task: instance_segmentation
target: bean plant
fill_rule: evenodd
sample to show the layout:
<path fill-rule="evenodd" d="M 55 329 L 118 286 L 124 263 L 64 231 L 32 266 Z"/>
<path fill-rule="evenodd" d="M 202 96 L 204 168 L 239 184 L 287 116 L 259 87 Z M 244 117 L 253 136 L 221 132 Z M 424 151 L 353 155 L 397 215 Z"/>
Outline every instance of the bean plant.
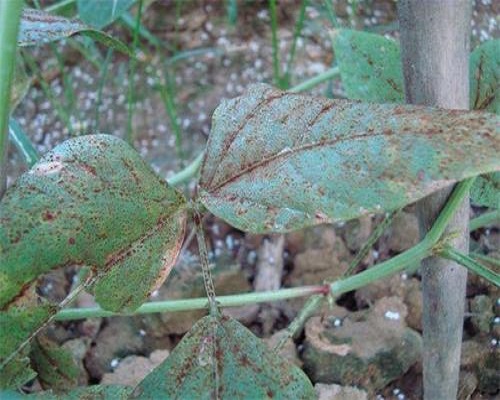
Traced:
<path fill-rule="evenodd" d="M 443 234 L 458 205 L 471 189 L 474 202 L 493 209 L 475 228 L 498 217 L 500 160 L 498 76 L 499 66 L 499 41 L 486 42 L 471 53 L 471 107 L 480 111 L 462 111 L 404 105 L 399 49 L 395 42 L 373 34 L 339 29 L 332 38 L 339 67 L 325 79 L 339 72 L 349 100 L 330 100 L 256 84 L 241 96 L 221 103 L 214 113 L 210 135 L 203 157 L 195 197 L 190 199 L 154 173 L 131 146 L 114 135 L 94 134 L 71 138 L 42 156 L 3 195 L 0 205 L 0 351 L 2 396 L 22 396 L 13 391 L 37 376 L 29 360 L 37 356 L 36 365 L 49 365 L 59 377 L 76 373 L 67 355 L 58 348 L 44 344 L 36 335 L 53 320 L 207 308 L 209 314 L 195 324 L 166 360 L 134 388 L 115 385 L 77 388 L 65 394 L 37 393 L 39 399 L 80 398 L 280 398 L 311 399 L 316 395 L 307 376 L 267 347 L 239 322 L 223 314 L 223 307 L 309 296 L 306 307 L 287 331 L 291 337 L 320 303 L 404 270 L 432 254 L 451 259 L 498 286 L 500 275 L 449 245 L 450 235 Z M 416 246 L 365 271 L 331 282 L 259 293 L 217 296 L 212 282 L 202 221 L 208 211 L 240 230 L 255 233 L 282 233 L 320 224 L 345 221 L 370 214 L 397 210 L 457 181 L 456 186 L 430 231 Z M 151 293 L 163 283 L 176 263 L 190 218 L 195 223 L 207 298 L 147 303 Z M 19 46 L 38 44 L 82 33 L 134 58 L 127 46 L 80 21 L 66 19 L 35 10 L 23 10 L 17 42 Z M 36 292 L 38 281 L 46 273 L 72 264 L 81 267 L 81 282 L 60 305 L 51 303 Z M 94 293 L 100 309 L 64 309 L 83 289 Z M 99 28 L 113 21 L 134 2 L 122 2 L 123 9 L 100 14 Z M 6 132 L 9 100 L 3 91 L 1 127 Z M 0 46 L 15 36 L 16 20 L 11 32 L 0 31 Z M 14 143 L 27 143 L 22 133 L 13 128 L 9 131 Z M 82 19 L 87 11 L 85 0 L 81 4 Z M 1 68 L 8 61 L 2 52 Z M 1 13 L 8 12 L 2 2 Z"/>

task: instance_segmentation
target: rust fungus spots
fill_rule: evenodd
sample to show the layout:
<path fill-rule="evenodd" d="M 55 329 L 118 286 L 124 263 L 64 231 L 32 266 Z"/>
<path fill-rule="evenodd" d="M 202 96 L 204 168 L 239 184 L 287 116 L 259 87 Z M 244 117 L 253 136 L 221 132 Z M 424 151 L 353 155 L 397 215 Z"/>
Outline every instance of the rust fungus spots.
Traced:
<path fill-rule="evenodd" d="M 54 214 L 49 211 L 46 211 L 46 212 L 42 214 L 42 219 L 45 221 L 51 221 L 55 218 Z"/>

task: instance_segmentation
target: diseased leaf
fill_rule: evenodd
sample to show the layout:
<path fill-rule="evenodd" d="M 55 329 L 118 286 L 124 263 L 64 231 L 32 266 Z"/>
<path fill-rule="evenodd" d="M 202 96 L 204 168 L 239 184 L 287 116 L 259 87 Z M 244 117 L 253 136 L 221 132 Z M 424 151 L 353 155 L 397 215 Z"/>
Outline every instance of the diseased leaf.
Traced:
<path fill-rule="evenodd" d="M 381 103 L 388 102 L 404 103 L 403 84 L 399 45 L 393 41 L 379 35 L 344 29 L 340 29 L 332 34 L 332 40 L 343 83 L 348 98 Z M 470 109 L 483 109 L 500 114 L 500 40 L 491 40 L 478 46 L 470 55 Z M 471 191 L 472 200 L 475 204 L 498 208 L 498 193 L 499 189 L 492 175 L 477 178 Z"/>
<path fill-rule="evenodd" d="M 470 107 L 473 109 L 484 109 L 500 115 L 500 40 L 490 40 L 480 45 L 471 53 L 470 60 L 470 97 L 471 103 Z"/>
<path fill-rule="evenodd" d="M 20 294 L 25 286 L 52 269 L 72 264 L 89 265 L 101 276 L 96 286 L 97 300 L 103 308 L 115 311 L 132 310 L 140 306 L 152 291 L 161 284 L 170 271 L 178 254 L 183 237 L 186 217 L 186 201 L 182 195 L 157 177 L 136 152 L 123 141 L 111 135 L 89 135 L 68 140 L 44 156 L 7 191 L 0 204 L 0 307 L 4 308 Z"/>
<path fill-rule="evenodd" d="M 0 203 L 0 323 L 4 340 L 0 341 L 0 360 L 4 361 L 10 355 L 56 312 L 57 307 L 37 304 L 33 297 L 33 289 L 39 276 L 54 269 L 69 265 L 89 265 L 98 277 L 94 287 L 97 300 L 103 308 L 115 311 L 133 310 L 141 305 L 153 290 L 161 284 L 169 273 L 177 257 L 183 239 L 186 219 L 186 202 L 184 196 L 158 178 L 144 162 L 137 152 L 120 139 L 109 135 L 89 135 L 68 140 L 44 156 L 6 192 Z"/>
<path fill-rule="evenodd" d="M 63 348 L 43 337 L 38 337 L 32 342 L 30 358 L 33 366 L 38 374 L 38 379 L 44 389 L 52 389 L 58 391 L 67 390 L 73 387 L 77 386 L 77 379 L 79 375 L 79 371 L 73 360 L 71 353 L 67 350 Z"/>
<path fill-rule="evenodd" d="M 332 36 L 332 41 L 336 59 L 339 67 L 343 86 L 348 98 L 380 103 L 391 102 L 404 103 L 403 77 L 400 58 L 399 44 L 380 35 L 345 29 L 335 30 Z"/>
<path fill-rule="evenodd" d="M 202 167 L 199 192 L 200 201 L 214 214 L 240 229 L 252 232 L 284 232 L 320 223 L 352 219 L 365 214 L 382 210 L 391 211 L 413 202 L 439 189 L 466 178 L 500 169 L 499 118 L 493 114 L 441 109 L 417 106 L 367 104 L 349 101 L 323 99 L 279 91 L 265 85 L 255 85 L 244 96 L 222 103 L 214 113 L 211 133 Z"/>
<path fill-rule="evenodd" d="M 499 172 L 483 175 L 478 177 L 474 183 L 471 190 L 471 202 L 476 205 L 481 206 L 493 208 L 500 208 L 500 173 Z"/>
<path fill-rule="evenodd" d="M 38 45 L 49 42 L 55 41 L 72 36 L 78 33 L 89 37 L 105 45 L 128 55 L 133 57 L 133 55 L 125 44 L 118 40 L 111 37 L 100 31 L 90 27 L 76 19 L 70 20 L 66 18 L 49 14 L 40 10 L 25 8 L 22 14 L 18 38 L 18 45 L 23 46 Z"/>
<path fill-rule="evenodd" d="M 101 29 L 115 21 L 118 18 L 134 4 L 136 0 L 108 0 L 104 1 L 100 0 L 77 0 L 77 5 L 79 16 L 82 21 L 98 29 Z"/>
<path fill-rule="evenodd" d="M 31 301 L 25 301 L 21 298 L 23 304 L 17 304 L 9 309 L 0 311 L 0 347 L 0 361 L 1 363 L 18 348 L 21 343 L 25 342 L 34 331 L 45 322 L 56 310 L 54 306 L 44 303 L 30 306 Z M 16 388 L 21 386 L 36 376 L 36 373 L 31 369 L 27 351 L 23 350 L 20 354 L 18 354 L 0 370 L 0 388 Z"/>
<path fill-rule="evenodd" d="M 225 316 L 219 317 L 207 316 L 199 321 L 175 348 L 168 358 L 139 384 L 131 397 L 142 400 L 167 398 L 186 399 L 267 399 L 271 398 L 284 399 L 315 399 L 314 389 L 306 376 L 299 368 L 276 355 L 246 328 L 232 318 Z"/>
<path fill-rule="evenodd" d="M 115 385 L 93 385 L 95 386 L 79 387 L 65 393 L 55 394 L 50 391 L 36 393 L 26 396 L 22 396 L 22 398 L 41 400 L 128 400 L 132 390 L 129 386 Z M 21 399 L 18 397 L 12 397 L 12 400 Z M 0 396 L 4 393 L 0 392 Z"/>

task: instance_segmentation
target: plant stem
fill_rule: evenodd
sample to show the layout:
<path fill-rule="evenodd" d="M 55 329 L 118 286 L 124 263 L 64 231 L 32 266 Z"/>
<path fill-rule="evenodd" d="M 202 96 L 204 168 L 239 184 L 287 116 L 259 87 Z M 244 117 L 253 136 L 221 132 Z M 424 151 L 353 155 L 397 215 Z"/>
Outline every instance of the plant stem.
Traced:
<path fill-rule="evenodd" d="M 339 67 L 333 67 L 324 72 L 313 77 L 287 90 L 296 93 L 305 91 L 310 89 L 318 85 L 323 82 L 327 81 L 340 75 Z"/>
<path fill-rule="evenodd" d="M 487 212 L 471 220 L 470 221 L 469 227 L 471 232 L 485 226 L 495 223 L 500 223 L 500 209 L 496 210 L 495 210 L 488 212 Z"/>
<path fill-rule="evenodd" d="M 500 268 L 500 259 L 491 257 L 490 256 L 478 253 L 473 253 L 469 254 L 469 258 L 470 257 L 477 260 L 482 261 L 488 264 L 490 264 L 496 267 Z"/>
<path fill-rule="evenodd" d="M 443 257 L 453 261 L 463 266 L 482 277 L 491 282 L 498 287 L 500 286 L 500 275 L 489 269 L 476 261 L 470 257 L 458 251 L 450 246 L 446 246 L 439 254 Z"/>
<path fill-rule="evenodd" d="M 122 315 L 134 315 L 167 312 L 174 312 L 207 309 L 208 301 L 206 297 L 189 299 L 160 301 L 146 303 L 130 314 L 122 314 L 106 311 L 98 307 L 92 308 L 87 308 L 65 309 L 57 313 L 55 320 L 62 321 L 83 319 L 87 318 L 108 317 Z M 308 286 L 293 288 L 289 288 L 272 291 L 250 293 L 222 296 L 217 296 L 217 305 L 220 307 L 235 307 L 258 303 L 279 301 L 294 298 L 311 296 L 311 295 L 325 292 L 325 285 L 318 285 L 316 286 Z"/>
<path fill-rule="evenodd" d="M 285 89 L 280 86 L 281 81 L 280 76 L 280 68 L 279 51 L 277 35 L 277 19 L 276 0 L 269 0 L 269 6 L 271 21 L 272 43 L 273 70 L 273 76 L 275 84 L 281 89 Z"/>
<path fill-rule="evenodd" d="M 9 136 L 11 141 L 13 142 L 17 149 L 23 156 L 26 163 L 29 167 L 33 166 L 39 159 L 39 155 L 37 151 L 34 147 L 31 141 L 16 120 L 10 117 L 9 126 Z"/>
<path fill-rule="evenodd" d="M 6 1 L 0 1 L 0 199 L 5 191 L 7 177 L 6 172 L 8 141 L 8 125 L 10 109 L 11 91 L 16 53 L 19 24 L 23 2 L 22 0 L 10 0 Z"/>
<path fill-rule="evenodd" d="M 136 99 L 134 95 L 134 81 L 136 69 L 137 59 L 138 58 L 134 57 L 130 60 L 129 69 L 128 85 L 127 104 L 127 128 L 125 137 L 128 143 L 133 146 L 134 136 L 132 126 L 132 119 L 135 107 Z M 135 55 L 139 42 L 139 30 L 142 13 L 143 0 L 139 0 L 138 10 L 135 23 L 135 28 L 133 32 L 133 36 L 132 51 Z"/>
<path fill-rule="evenodd" d="M 201 152 L 190 164 L 167 180 L 168 183 L 173 186 L 177 186 L 187 181 L 196 174 L 200 167 L 204 156 L 204 152 Z"/>
<path fill-rule="evenodd" d="M 334 282 L 330 284 L 331 294 L 337 297 L 342 294 L 362 287 L 377 280 L 388 276 L 405 269 L 425 258 L 429 256 L 433 247 L 433 243 L 425 238 L 420 243 L 408 250 L 388 260 L 353 276 Z"/>
<path fill-rule="evenodd" d="M 295 57 L 297 42 L 302 30 L 305 17 L 305 11 L 308 4 L 308 0 L 302 0 L 300 9 L 299 13 L 299 17 L 295 26 L 292 42 L 292 45 L 289 53 L 285 71 L 284 75 L 281 79 L 282 81 L 282 85 L 284 88 L 288 88 L 290 83 L 290 78 L 292 66 Z"/>

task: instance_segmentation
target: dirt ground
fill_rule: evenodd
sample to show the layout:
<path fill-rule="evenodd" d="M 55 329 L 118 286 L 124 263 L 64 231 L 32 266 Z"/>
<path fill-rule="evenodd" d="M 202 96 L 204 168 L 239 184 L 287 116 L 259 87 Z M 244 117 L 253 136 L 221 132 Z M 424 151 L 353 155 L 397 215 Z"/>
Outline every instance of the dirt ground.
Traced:
<path fill-rule="evenodd" d="M 40 64 L 40 73 L 48 84 L 53 98 L 49 99 L 38 78 L 14 114 L 41 154 L 71 136 L 99 132 L 127 137 L 129 82 L 133 81 L 134 110 L 131 121 L 133 142 L 136 148 L 162 177 L 168 178 L 195 158 L 203 149 L 210 130 L 211 114 L 222 100 L 238 96 L 252 83 L 273 81 L 270 13 L 266 1 L 238 1 L 237 23 L 230 23 L 224 1 L 175 1 L 157 0 L 144 11 L 142 23 L 162 44 L 158 49 L 141 38 L 141 55 L 133 79 L 129 80 L 129 60 L 115 53 L 106 58 L 106 50 L 99 47 L 94 60 L 85 57 L 68 41 L 55 45 L 64 65 L 62 70 L 52 47 L 28 50 Z M 422 394 L 419 350 L 421 300 L 419 272 L 416 265 L 413 270 L 343 296 L 307 323 L 304 331 L 285 348 L 286 356 L 302 367 L 315 383 L 341 382 L 342 386 L 357 385 L 365 388 L 369 399 L 420 399 Z M 271 286 L 295 286 L 320 283 L 341 276 L 371 233 L 384 218 L 380 214 L 334 226 L 323 226 L 289 234 L 265 236 L 244 234 L 212 216 L 207 216 L 205 225 L 209 238 L 217 293 L 224 294 L 267 289 Z M 71 351 L 81 370 L 80 385 L 119 382 L 126 378 L 134 380 L 165 358 L 182 336 L 203 313 L 187 312 L 126 318 L 95 319 L 53 324 L 45 335 Z M 500 378 L 494 360 L 500 350 L 500 294 L 497 288 L 471 275 L 468 284 L 460 399 L 488 399 L 498 395 Z M 297 53 L 291 69 L 291 87 L 326 70 L 336 63 L 329 36 L 332 27 L 320 0 L 308 2 L 303 30 L 297 42 Z M 389 0 L 342 1 L 334 1 L 339 25 L 397 37 L 396 2 Z M 299 300 L 227 310 L 260 337 L 268 338 L 287 327 L 304 302 Z M 358 269 L 363 269 L 410 248 L 419 238 L 414 210 L 410 207 L 399 215 L 362 261 Z M 195 240 L 187 243 L 174 272 L 162 288 L 152 295 L 153 300 L 204 296 Z M 330 376 L 319 373 L 328 369 L 329 346 L 350 335 L 366 339 L 358 356 L 376 372 L 369 382 L 358 381 L 343 370 Z M 475 0 L 472 26 L 473 45 L 499 36 L 500 2 Z M 278 1 L 278 44 L 281 60 L 281 70 L 285 69 L 301 1 Z M 70 269 L 46 276 L 41 291 L 52 300 L 64 298 L 71 286 L 76 270 Z M 500 246 L 499 225 L 475 231 L 471 237 L 471 248 L 498 258 Z M 316 96 L 344 97 L 341 84 L 336 81 L 321 84 L 310 92 Z M 18 154 L 10 149 L 9 184 L 25 170 Z M 115 36 L 131 44 L 131 30 L 116 22 L 109 30 Z M 176 118 L 168 110 L 164 87 L 172 92 Z M 386 339 L 379 341 L 363 336 L 376 327 Z M 90 294 L 77 298 L 77 306 L 95 305 Z M 408 337 L 416 338 L 414 347 L 396 347 L 394 343 L 409 341 Z M 389 373 L 382 371 L 382 354 L 392 354 L 387 360 Z M 40 382 L 34 382 L 26 391 L 40 390 Z M 321 398 L 364 398 L 352 392 L 342 397 Z M 186 193 L 193 193 L 195 180 L 185 187 Z M 485 210 L 473 208 L 471 215 L 477 215 Z M 401 360 L 399 368 L 393 367 L 396 359 Z"/>

